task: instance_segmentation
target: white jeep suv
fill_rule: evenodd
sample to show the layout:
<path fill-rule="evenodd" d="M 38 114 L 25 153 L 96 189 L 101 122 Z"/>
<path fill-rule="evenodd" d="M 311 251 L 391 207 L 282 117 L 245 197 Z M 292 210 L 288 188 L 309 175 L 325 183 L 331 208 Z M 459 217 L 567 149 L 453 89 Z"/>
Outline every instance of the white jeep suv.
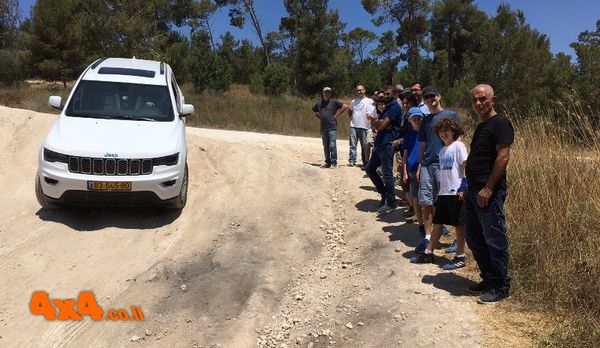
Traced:
<path fill-rule="evenodd" d="M 62 111 L 44 141 L 40 153 L 35 192 L 38 201 L 43 208 L 53 208 L 59 206 L 133 206 L 160 205 L 175 209 L 181 209 L 186 205 L 188 185 L 187 155 L 184 117 L 194 112 L 194 106 L 185 103 L 170 66 L 162 62 L 132 59 L 110 58 L 97 60 L 84 71 L 76 83 L 64 106 L 60 97 L 55 96 L 49 97 L 49 105 Z"/>

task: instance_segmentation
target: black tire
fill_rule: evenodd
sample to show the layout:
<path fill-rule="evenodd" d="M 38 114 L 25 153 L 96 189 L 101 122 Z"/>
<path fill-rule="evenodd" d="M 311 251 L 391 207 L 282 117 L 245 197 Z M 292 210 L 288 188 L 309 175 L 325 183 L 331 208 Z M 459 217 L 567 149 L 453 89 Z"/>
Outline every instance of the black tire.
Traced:
<path fill-rule="evenodd" d="M 41 207 L 48 210 L 56 209 L 57 207 L 56 205 L 49 202 L 48 201 L 45 196 L 42 190 L 41 185 L 40 178 L 36 176 L 35 188 L 35 192 L 37 200 Z"/>
<path fill-rule="evenodd" d="M 182 184 L 181 189 L 176 199 L 168 208 L 172 210 L 182 210 L 185 206 L 187 202 L 188 190 L 188 181 L 189 183 L 188 174 L 188 166 L 186 162 L 183 180 Z"/>

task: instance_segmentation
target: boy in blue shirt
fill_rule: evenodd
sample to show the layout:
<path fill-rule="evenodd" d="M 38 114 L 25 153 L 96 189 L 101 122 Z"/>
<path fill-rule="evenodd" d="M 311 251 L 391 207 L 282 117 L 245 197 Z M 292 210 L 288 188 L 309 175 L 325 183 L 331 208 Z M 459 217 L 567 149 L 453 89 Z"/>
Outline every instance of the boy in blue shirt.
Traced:
<path fill-rule="evenodd" d="M 417 172 L 419 164 L 419 155 L 420 143 L 417 138 L 422 118 L 425 116 L 419 107 L 413 107 L 408 110 L 407 114 L 408 120 L 412 127 L 412 129 L 407 131 L 404 136 L 403 146 L 404 150 L 403 159 L 403 182 L 408 185 L 409 189 L 410 198 L 412 202 L 417 220 L 419 223 L 419 229 L 423 235 L 425 230 L 423 224 L 420 206 L 418 202 L 418 195 L 419 183 L 417 177 Z"/>

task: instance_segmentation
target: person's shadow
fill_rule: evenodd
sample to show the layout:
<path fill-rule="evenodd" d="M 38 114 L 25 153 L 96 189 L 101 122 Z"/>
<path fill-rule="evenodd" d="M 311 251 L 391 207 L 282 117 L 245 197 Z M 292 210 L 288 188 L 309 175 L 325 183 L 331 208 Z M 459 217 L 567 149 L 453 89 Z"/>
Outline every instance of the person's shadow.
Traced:
<path fill-rule="evenodd" d="M 60 223 L 78 231 L 96 231 L 111 227 L 115 227 L 123 229 L 155 229 L 173 223 L 181 214 L 181 210 L 162 210 L 158 208 L 104 208 L 86 209 L 81 208 L 77 209 L 58 209 L 54 210 L 40 209 L 35 213 L 42 221 Z"/>
<path fill-rule="evenodd" d="M 378 200 L 372 199 L 365 199 L 365 200 L 358 202 L 355 206 L 359 211 L 366 212 L 376 212 L 378 208 L 380 202 Z"/>
<path fill-rule="evenodd" d="M 315 167 L 320 167 L 324 164 L 322 163 L 315 163 L 307 162 L 303 162 L 301 163 L 305 164 Z"/>
<path fill-rule="evenodd" d="M 404 224 L 400 225 L 392 225 L 383 227 L 383 231 L 389 233 L 389 241 L 400 241 L 409 247 L 413 248 L 417 246 L 422 239 L 421 235 L 419 233 L 417 224 Z"/>
<path fill-rule="evenodd" d="M 364 186 L 360 186 L 359 188 L 366 191 L 377 192 L 377 189 L 375 187 L 371 186 L 367 186 L 363 185 Z"/>
<path fill-rule="evenodd" d="M 467 278 L 455 273 L 451 272 L 441 272 L 435 275 L 425 275 L 422 279 L 423 283 L 432 285 L 436 288 L 447 291 L 449 293 L 454 296 L 472 296 L 473 294 L 469 293 L 467 289 L 469 286 L 477 284 L 475 282 Z"/>

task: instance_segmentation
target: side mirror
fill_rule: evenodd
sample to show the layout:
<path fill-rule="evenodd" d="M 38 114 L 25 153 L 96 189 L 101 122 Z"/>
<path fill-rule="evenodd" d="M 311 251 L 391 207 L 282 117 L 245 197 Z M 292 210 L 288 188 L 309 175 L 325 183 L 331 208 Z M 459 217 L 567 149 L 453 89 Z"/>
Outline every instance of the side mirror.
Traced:
<path fill-rule="evenodd" d="M 62 98 L 59 96 L 50 96 L 48 102 L 48 104 L 49 106 L 59 110 L 62 110 Z"/>
<path fill-rule="evenodd" d="M 180 116 L 183 117 L 188 116 L 194 113 L 195 111 L 194 106 L 191 104 L 183 104 L 181 110 Z"/>

